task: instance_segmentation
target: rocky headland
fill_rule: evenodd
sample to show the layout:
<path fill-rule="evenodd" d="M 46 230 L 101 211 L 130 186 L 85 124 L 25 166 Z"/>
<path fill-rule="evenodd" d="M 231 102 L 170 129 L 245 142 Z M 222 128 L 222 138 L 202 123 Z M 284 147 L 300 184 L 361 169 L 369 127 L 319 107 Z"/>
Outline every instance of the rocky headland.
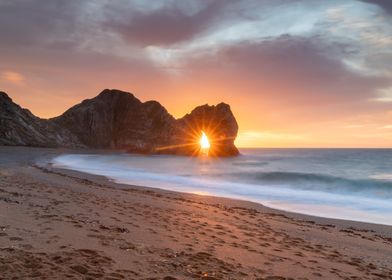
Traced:
<path fill-rule="evenodd" d="M 216 106 L 204 105 L 197 107 L 190 113 L 179 119 L 175 119 L 159 102 L 155 101 L 142 102 L 130 93 L 117 90 L 104 89 L 97 97 L 85 100 L 69 109 L 60 116 L 49 119 L 42 119 L 33 115 L 29 110 L 19 107 L 5 92 L 0 92 L 0 145 L 21 146 L 83 148 L 106 149 L 120 149 L 135 153 L 142 153 L 153 154 L 157 153 L 187 155 L 198 155 L 200 151 L 199 140 L 203 131 L 208 135 L 211 145 L 209 156 L 232 156 L 239 155 L 234 143 L 238 130 L 238 125 L 229 105 L 222 102 Z"/>

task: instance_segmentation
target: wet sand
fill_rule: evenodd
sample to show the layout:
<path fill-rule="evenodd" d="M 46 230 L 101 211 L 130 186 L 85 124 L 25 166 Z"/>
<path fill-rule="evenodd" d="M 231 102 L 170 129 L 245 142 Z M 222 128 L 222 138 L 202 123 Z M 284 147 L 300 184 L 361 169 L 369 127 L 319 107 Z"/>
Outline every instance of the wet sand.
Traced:
<path fill-rule="evenodd" d="M 102 177 L 51 168 L 41 163 L 54 155 L 68 151 L 47 149 L 0 147 L 0 279 L 233 279 L 392 279 L 392 227 L 388 226 L 320 218 L 274 210 L 255 203 L 229 199 L 171 192 L 157 189 L 116 184 Z"/>

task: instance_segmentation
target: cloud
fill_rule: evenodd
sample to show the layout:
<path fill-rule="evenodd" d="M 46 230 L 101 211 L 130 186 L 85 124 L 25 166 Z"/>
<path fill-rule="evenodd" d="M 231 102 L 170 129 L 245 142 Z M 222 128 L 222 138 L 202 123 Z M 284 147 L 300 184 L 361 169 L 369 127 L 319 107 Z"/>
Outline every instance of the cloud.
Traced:
<path fill-rule="evenodd" d="M 380 89 L 379 88 L 377 97 L 373 98 L 372 100 L 379 102 L 385 103 L 389 103 L 392 102 L 392 87 L 390 88 L 386 88 Z"/>
<path fill-rule="evenodd" d="M 346 66 L 363 75 L 376 76 L 387 76 L 391 77 L 392 69 L 390 65 L 392 42 L 391 23 L 388 18 L 380 14 L 380 10 L 378 6 L 369 4 L 364 2 L 352 2 L 348 1 L 326 10 L 325 17 L 321 17 L 318 25 L 315 31 L 326 39 L 331 42 L 339 42 L 345 44 L 348 50 L 342 59 Z"/>
<path fill-rule="evenodd" d="M 389 125 L 385 125 L 378 128 L 380 129 L 392 129 L 392 125 L 390 124 Z"/>
<path fill-rule="evenodd" d="M 137 9 L 133 6 L 126 8 L 115 5 L 110 5 L 106 6 L 106 18 L 103 26 L 120 35 L 127 41 L 131 43 L 143 46 L 157 45 L 162 46 L 174 44 L 188 40 L 193 38 L 201 33 L 211 29 L 218 19 L 225 5 L 229 5 L 230 1 L 216 0 L 214 1 L 202 1 L 197 3 L 202 6 L 194 8 L 190 4 L 193 2 L 185 1 L 169 2 L 161 7 L 156 9 Z"/>
<path fill-rule="evenodd" d="M 377 5 L 381 7 L 382 9 L 388 13 L 392 14 L 392 1 L 388 0 L 360 0 L 360 1 L 368 3 Z"/>
<path fill-rule="evenodd" d="M 65 41 L 71 39 L 78 26 L 77 18 L 82 5 L 80 1 L 72 0 L 66 1 L 62 0 L 44 1 L 38 1 L 6 0 L 0 2 L 0 31 L 3 47 L 27 46 L 32 47 L 36 45 L 43 45 L 57 41 Z"/>
<path fill-rule="evenodd" d="M 10 71 L 5 71 L 1 73 L 1 78 L 7 82 L 18 85 L 20 85 L 24 83 L 25 79 L 23 75 L 19 73 Z"/>
<path fill-rule="evenodd" d="M 367 96 L 371 96 L 380 85 L 386 85 L 390 82 L 387 78 L 363 76 L 348 69 L 342 62 L 341 57 L 345 55 L 345 45 L 331 44 L 317 36 L 311 37 L 302 37 L 285 35 L 277 38 L 255 42 L 250 41 L 221 47 L 215 51 L 207 50 L 197 53 L 183 66 L 185 72 L 189 70 L 194 74 L 198 70 L 198 74 L 204 77 L 208 80 L 208 76 L 218 77 L 224 75 L 225 84 L 241 84 L 245 86 L 250 85 L 273 85 L 277 89 L 273 94 L 273 98 L 278 99 L 283 102 L 305 102 L 309 103 L 323 101 L 343 101 L 352 103 L 365 101 Z M 260 91 L 259 95 L 264 95 Z"/>

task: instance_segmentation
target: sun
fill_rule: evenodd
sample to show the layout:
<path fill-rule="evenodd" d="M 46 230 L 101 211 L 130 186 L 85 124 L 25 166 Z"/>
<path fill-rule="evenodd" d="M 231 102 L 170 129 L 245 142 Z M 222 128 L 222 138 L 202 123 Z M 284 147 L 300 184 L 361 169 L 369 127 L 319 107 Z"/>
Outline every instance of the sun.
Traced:
<path fill-rule="evenodd" d="M 200 145 L 201 149 L 209 149 L 210 147 L 210 143 L 207 136 L 204 131 L 202 131 L 202 135 L 200 141 Z"/>

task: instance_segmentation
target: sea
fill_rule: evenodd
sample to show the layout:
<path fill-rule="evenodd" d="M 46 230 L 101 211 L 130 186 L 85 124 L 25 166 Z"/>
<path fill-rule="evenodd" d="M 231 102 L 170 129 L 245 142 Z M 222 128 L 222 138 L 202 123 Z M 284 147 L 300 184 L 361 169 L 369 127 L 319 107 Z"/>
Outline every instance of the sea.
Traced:
<path fill-rule="evenodd" d="M 158 188 L 175 191 L 240 199 L 260 203 L 271 208 L 322 217 L 392 225 L 392 149 L 258 149 L 240 149 L 241 156 L 229 158 L 190 157 L 167 155 L 139 155 L 124 153 L 64 154 L 54 158 L 52 164 L 56 167 L 80 171 L 92 174 L 103 175 L 119 183 Z"/>

